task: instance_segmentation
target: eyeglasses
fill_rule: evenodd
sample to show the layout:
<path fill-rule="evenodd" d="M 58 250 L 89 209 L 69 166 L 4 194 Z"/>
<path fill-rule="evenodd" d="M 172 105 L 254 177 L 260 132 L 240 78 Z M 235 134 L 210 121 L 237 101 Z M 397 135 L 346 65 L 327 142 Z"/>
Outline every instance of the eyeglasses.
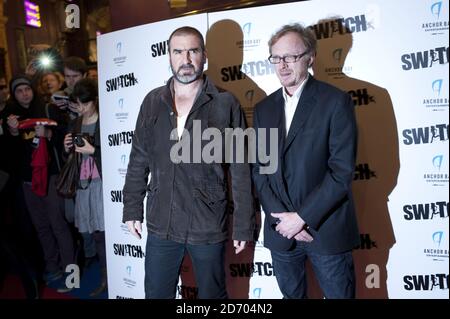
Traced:
<path fill-rule="evenodd" d="M 304 55 L 308 54 L 309 51 L 306 51 L 302 53 L 297 55 L 287 55 L 282 57 L 276 56 L 272 56 L 271 54 L 268 59 L 270 63 L 274 64 L 278 64 L 282 61 L 285 63 L 292 63 L 296 62 L 301 59 Z"/>

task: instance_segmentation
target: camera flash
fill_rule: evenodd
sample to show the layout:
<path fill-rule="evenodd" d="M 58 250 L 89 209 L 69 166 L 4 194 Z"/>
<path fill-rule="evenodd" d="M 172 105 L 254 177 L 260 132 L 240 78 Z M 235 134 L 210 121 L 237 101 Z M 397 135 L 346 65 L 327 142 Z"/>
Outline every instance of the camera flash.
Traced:
<path fill-rule="evenodd" d="M 47 67 L 51 65 L 51 59 L 49 57 L 45 56 L 41 58 L 41 64 L 45 67 Z"/>

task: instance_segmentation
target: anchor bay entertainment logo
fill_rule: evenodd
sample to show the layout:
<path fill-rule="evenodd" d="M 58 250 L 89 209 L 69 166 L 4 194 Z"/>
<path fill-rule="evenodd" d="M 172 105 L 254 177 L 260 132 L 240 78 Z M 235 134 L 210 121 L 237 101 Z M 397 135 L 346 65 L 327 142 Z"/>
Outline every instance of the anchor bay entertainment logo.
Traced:
<path fill-rule="evenodd" d="M 448 1 L 440 1 L 432 3 L 429 7 L 425 6 L 422 10 L 426 10 L 427 14 L 426 15 L 428 19 L 427 21 L 422 21 L 422 25 L 421 27 L 423 31 L 432 35 L 431 36 L 448 34 L 449 27 L 448 14 L 446 18 L 444 13 L 448 13 Z"/>
<path fill-rule="evenodd" d="M 439 78 L 432 81 L 430 87 L 428 91 L 428 95 L 422 99 L 422 105 L 429 110 L 434 111 L 448 111 L 449 106 L 448 91 L 449 93 L 448 81 L 441 78 Z"/>
<path fill-rule="evenodd" d="M 135 279 L 134 281 L 132 274 L 132 270 L 133 270 L 131 265 L 127 265 L 125 268 L 125 272 L 126 276 L 122 278 L 122 280 L 124 284 L 127 288 L 131 288 L 131 289 L 135 287 L 137 283 Z"/>
<path fill-rule="evenodd" d="M 346 53 L 343 48 L 335 48 L 331 53 L 331 61 L 335 64 L 332 66 L 326 66 L 325 69 L 325 73 L 326 73 L 328 77 L 330 77 L 334 79 L 341 79 L 351 74 L 353 69 L 351 65 L 345 65 L 344 66 L 345 62 Z"/>
<path fill-rule="evenodd" d="M 448 186 L 449 181 L 449 177 L 447 167 L 448 169 L 447 157 L 442 154 L 438 154 L 433 157 L 431 161 L 432 165 L 429 165 L 430 169 L 423 174 L 423 178 L 426 183 L 435 187 L 443 187 Z"/>
<path fill-rule="evenodd" d="M 126 62 L 127 58 L 127 56 L 123 55 L 123 43 L 121 42 L 117 42 L 115 47 L 116 53 L 116 55 L 113 59 L 113 61 L 115 65 L 120 67 Z"/>
<path fill-rule="evenodd" d="M 118 168 L 118 172 L 120 176 L 125 177 L 126 177 L 127 170 L 128 164 L 129 156 L 126 155 L 128 154 L 122 154 L 120 158 L 120 167 Z"/>
<path fill-rule="evenodd" d="M 449 257 L 448 238 L 447 234 L 443 231 L 439 230 L 434 232 L 431 236 L 431 240 L 427 241 L 427 247 L 422 249 L 423 253 L 426 257 L 431 259 L 434 261 L 440 261 L 438 262 L 446 261 L 448 262 Z"/>
<path fill-rule="evenodd" d="M 257 38 L 254 37 L 254 31 L 253 33 L 254 25 L 250 22 L 244 23 L 241 27 L 243 34 L 243 40 L 239 39 L 236 43 L 236 47 L 244 51 L 248 51 L 253 50 L 259 47 L 261 43 L 261 39 Z"/>
<path fill-rule="evenodd" d="M 119 98 L 117 105 L 118 112 L 115 112 L 114 115 L 116 119 L 117 120 L 122 123 L 128 120 L 129 114 L 128 112 L 124 111 L 124 107 L 126 110 L 126 107 L 124 103 L 124 98 Z"/>

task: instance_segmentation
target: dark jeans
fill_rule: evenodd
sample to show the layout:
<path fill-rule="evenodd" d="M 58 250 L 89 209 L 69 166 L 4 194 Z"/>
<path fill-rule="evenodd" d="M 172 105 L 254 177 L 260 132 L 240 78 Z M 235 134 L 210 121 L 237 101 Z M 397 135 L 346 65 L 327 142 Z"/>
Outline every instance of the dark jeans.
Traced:
<path fill-rule="evenodd" d="M 334 255 L 321 255 L 314 252 L 310 249 L 310 245 L 304 242 L 297 241 L 297 244 L 293 250 L 283 252 L 271 251 L 275 275 L 280 289 L 285 299 L 298 299 L 307 298 L 307 285 L 305 269 L 305 262 L 308 257 L 313 267 L 314 272 L 325 298 L 330 299 L 353 299 L 355 296 L 355 277 L 352 252 L 350 251 Z"/>
<path fill-rule="evenodd" d="M 99 262 L 101 269 L 106 269 L 106 253 L 105 236 L 105 232 L 103 231 L 97 231 L 90 235 L 93 239 L 96 251 L 97 251 Z"/>
<path fill-rule="evenodd" d="M 23 187 L 25 199 L 30 215 L 33 224 L 35 228 L 40 242 L 44 252 L 44 257 L 47 271 L 52 272 L 58 271 L 62 267 L 64 272 L 67 265 L 75 263 L 75 255 L 73 239 L 67 222 L 64 217 L 64 213 L 61 208 L 63 207 L 62 202 L 63 199 L 57 195 L 55 184 L 55 180 L 56 176 L 51 176 L 49 180 L 48 192 L 47 196 L 41 197 L 32 192 L 31 187 L 31 183 L 24 183 Z"/>
<path fill-rule="evenodd" d="M 194 245 L 177 243 L 173 241 L 161 239 L 149 233 L 147 238 L 145 262 L 145 297 L 148 299 L 173 299 L 176 295 L 176 289 L 181 265 L 186 250 L 190 255 L 198 288 L 198 297 L 201 299 L 223 299 L 227 298 L 224 266 L 225 242 L 214 244 Z"/>
<path fill-rule="evenodd" d="M 88 258 L 94 257 L 97 253 L 95 236 L 94 235 L 87 232 L 82 232 L 84 233 L 80 233 L 82 237 L 83 241 L 84 258 Z M 103 246 L 104 244 L 104 231 L 103 233 Z M 103 251 L 105 250 L 104 248 Z"/>

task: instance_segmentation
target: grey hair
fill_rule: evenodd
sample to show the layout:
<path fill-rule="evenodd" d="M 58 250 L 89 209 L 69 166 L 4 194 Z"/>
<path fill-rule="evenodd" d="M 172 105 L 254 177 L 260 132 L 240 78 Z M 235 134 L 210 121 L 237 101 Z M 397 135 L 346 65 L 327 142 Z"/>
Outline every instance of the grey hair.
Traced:
<path fill-rule="evenodd" d="M 277 31 L 273 34 L 268 42 L 269 50 L 271 53 L 272 46 L 282 37 L 288 33 L 294 33 L 298 35 L 301 39 L 305 45 L 307 52 L 314 55 L 316 52 L 317 45 L 317 41 L 314 33 L 311 29 L 304 26 L 298 23 L 294 23 L 292 24 L 284 25 Z"/>

